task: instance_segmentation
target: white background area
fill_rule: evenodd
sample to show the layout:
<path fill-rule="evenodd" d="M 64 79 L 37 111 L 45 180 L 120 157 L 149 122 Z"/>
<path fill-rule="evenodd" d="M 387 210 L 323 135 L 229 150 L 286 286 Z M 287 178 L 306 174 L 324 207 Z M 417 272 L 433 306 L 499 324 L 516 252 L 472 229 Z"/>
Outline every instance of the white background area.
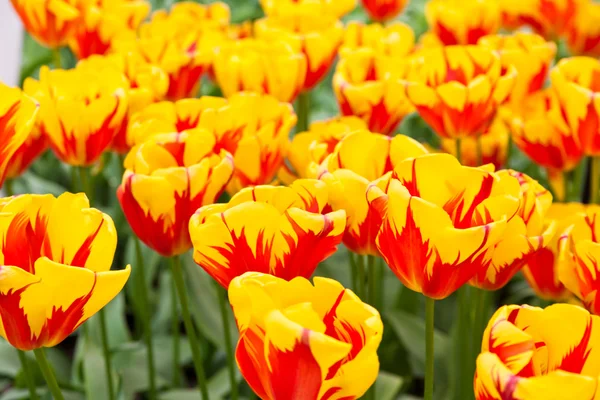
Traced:
<path fill-rule="evenodd" d="M 21 59 L 21 51 L 23 36 L 21 23 L 18 17 L 14 11 L 9 0 L 0 0 L 0 81 L 11 86 L 16 86 L 18 82 Z"/>

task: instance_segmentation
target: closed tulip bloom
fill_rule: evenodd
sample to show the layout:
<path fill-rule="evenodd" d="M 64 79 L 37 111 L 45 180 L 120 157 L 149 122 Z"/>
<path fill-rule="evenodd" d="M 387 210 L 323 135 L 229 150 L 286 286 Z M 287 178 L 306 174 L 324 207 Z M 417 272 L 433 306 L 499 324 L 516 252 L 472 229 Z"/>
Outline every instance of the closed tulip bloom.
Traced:
<path fill-rule="evenodd" d="M 406 56 L 413 50 L 415 42 L 415 35 L 411 27 L 401 22 L 396 22 L 385 25 L 386 26 L 377 23 L 367 24 L 355 21 L 352 21 L 347 24 L 342 47 L 345 51 L 358 49 L 363 47 L 372 48 L 378 53 L 391 56 L 398 57 Z"/>
<path fill-rule="evenodd" d="M 261 186 L 244 189 L 232 197 L 229 203 L 209 205 L 199 209 L 190 220 L 189 229 L 194 248 L 194 259 L 214 280 L 227 289 L 233 279 L 249 271 L 253 271 L 270 274 L 288 280 L 298 277 L 310 278 L 318 264 L 335 252 L 344 232 L 346 216 L 343 210 L 325 213 L 328 197 L 327 185 L 317 180 L 297 180 L 289 187 Z"/>
<path fill-rule="evenodd" d="M 404 9 L 408 2 L 408 0 L 361 0 L 363 6 L 371 19 L 377 21 L 385 21 L 390 20 L 394 18 L 400 14 Z"/>
<path fill-rule="evenodd" d="M 307 61 L 303 53 L 295 50 L 291 44 L 284 40 L 273 42 L 262 39 L 249 38 L 225 43 L 217 50 L 214 63 L 214 71 L 216 80 L 225 96 L 229 97 L 241 91 L 248 91 L 269 94 L 275 97 L 281 101 L 292 102 L 303 88 L 307 73 Z"/>
<path fill-rule="evenodd" d="M 600 243 L 598 239 L 600 232 L 600 206 L 592 205 L 569 220 L 571 224 L 560 236 L 558 246 L 559 255 L 558 266 L 558 277 L 565 287 L 579 299 L 592 314 L 600 315 Z"/>
<path fill-rule="evenodd" d="M 375 240 L 381 224 L 381 215 L 368 207 L 366 195 L 367 189 L 370 183 L 379 179 L 399 165 L 408 158 L 420 156 L 427 153 L 426 149 L 415 140 L 403 135 L 397 135 L 391 138 L 366 131 L 358 131 L 348 135 L 338 144 L 332 154 L 325 158 L 320 167 L 319 176 L 329 187 L 329 203 L 333 210 L 345 210 L 347 215 L 347 227 L 343 239 L 345 246 L 355 253 L 363 255 L 379 255 Z"/>
<path fill-rule="evenodd" d="M 112 219 L 98 210 L 91 208 L 85 195 L 66 193 L 57 198 L 50 195 L 24 195 L 0 200 L 0 328 L 0 335 L 16 348 L 26 351 L 44 347 L 56 346 L 114 298 L 127 282 L 130 272 L 129 266 L 124 270 L 110 271 L 117 242 L 117 235 Z"/>
<path fill-rule="evenodd" d="M 450 46 L 423 50 L 415 59 L 414 68 L 409 75 L 406 91 L 408 99 L 412 102 L 421 116 L 440 137 L 447 138 L 462 138 L 483 133 L 492 121 L 499 105 L 506 100 L 515 84 L 517 74 L 514 67 L 504 68 L 499 58 L 492 50 L 477 46 Z"/>
<path fill-rule="evenodd" d="M 228 192 L 232 194 L 245 187 L 272 183 L 280 169 L 289 146 L 289 133 L 296 121 L 296 117 L 290 104 L 280 102 L 272 96 L 249 93 L 239 93 L 227 99 L 206 96 L 199 99 L 185 99 L 174 103 L 164 102 L 151 105 L 133 117 L 128 130 L 128 138 L 134 143 L 141 143 L 147 138 L 158 133 L 179 132 L 201 128 L 210 131 L 215 137 L 218 148 L 225 150 L 232 154 L 235 164 L 235 172 L 227 187 Z"/>
<path fill-rule="evenodd" d="M 356 0 L 260 0 L 260 3 L 264 11 L 267 16 L 276 15 L 285 12 L 293 12 L 294 8 L 299 8 L 303 7 L 307 4 L 315 5 L 316 4 L 320 6 L 322 14 L 334 16 L 339 18 L 352 11 L 356 5 Z"/>
<path fill-rule="evenodd" d="M 504 68 L 515 67 L 517 74 L 516 84 L 510 94 L 507 102 L 516 109 L 520 108 L 523 102 L 528 95 L 543 89 L 549 71 L 556 54 L 556 43 L 548 42 L 542 37 L 533 33 L 517 32 L 510 35 L 492 35 L 483 37 L 478 41 L 479 45 L 493 49 L 497 52 Z"/>
<path fill-rule="evenodd" d="M 598 349 L 595 345 L 600 341 L 600 317 L 591 315 L 581 307 L 565 304 L 556 304 L 543 309 L 527 306 L 510 305 L 501 307 L 491 319 L 484 334 L 480 354 L 477 359 L 476 373 L 474 387 L 476 400 L 563 400 L 567 399 L 590 400 L 597 399 L 599 394 L 598 388 L 600 369 Z"/>
<path fill-rule="evenodd" d="M 19 16 L 27 32 L 37 41 L 44 46 L 54 49 L 66 45 L 68 41 L 74 33 L 76 26 L 81 23 L 81 14 L 79 8 L 81 0 L 10 0 L 15 10 Z"/>
<path fill-rule="evenodd" d="M 525 174 L 511 170 L 501 170 L 496 174 L 508 185 L 514 185 L 514 180 L 518 181 L 520 188 L 519 207 L 516 214 L 509 217 L 505 233 L 499 242 L 489 250 L 491 257 L 491 263 L 485 268 L 479 269 L 470 281 L 471 285 L 488 290 L 497 290 L 505 286 L 524 265 L 533 257 L 548 246 L 555 233 L 555 224 L 544 225 L 544 220 L 552 201 L 552 194 L 537 182 Z"/>
<path fill-rule="evenodd" d="M 480 270 L 489 267 L 493 261 L 489 251 L 502 239 L 509 220 L 518 211 L 520 192 L 517 180 L 505 180 L 495 173 L 486 170 L 462 166 L 453 156 L 445 154 L 431 154 L 403 161 L 387 176 L 369 187 L 367 197 L 371 210 L 381 215 L 382 224 L 376 239 L 377 248 L 386 262 L 403 284 L 412 290 L 434 299 L 446 298 L 468 281 Z"/>
<path fill-rule="evenodd" d="M 229 6 L 225 3 L 220 1 L 216 1 L 208 4 L 203 4 L 192 1 L 179 1 L 171 6 L 168 10 L 160 9 L 153 13 L 153 20 L 171 19 L 177 22 L 175 29 L 180 32 L 192 30 L 194 31 L 221 30 L 227 30 L 230 23 L 231 13 Z"/>
<path fill-rule="evenodd" d="M 460 45 L 477 44 L 477 41 L 483 36 L 496 33 L 500 27 L 501 17 L 499 5 L 497 1 L 475 0 L 430 0 L 425 7 L 425 14 L 429 25 L 432 31 L 444 45 Z"/>
<path fill-rule="evenodd" d="M 551 72 L 552 87 L 556 93 L 560 105 L 560 109 L 569 127 L 581 145 L 585 154 L 595 156 L 600 155 L 600 118 L 599 114 L 600 106 L 600 61 L 587 57 L 574 57 L 561 60 Z"/>
<path fill-rule="evenodd" d="M 391 135 L 406 115 L 414 111 L 414 108 L 405 95 L 403 79 L 406 73 L 407 65 L 404 59 L 400 57 L 392 57 L 380 54 L 371 48 L 361 48 L 357 50 L 343 52 L 337 65 L 333 80 L 333 87 L 342 115 L 356 115 L 367 123 L 370 131 L 387 135 Z"/>
<path fill-rule="evenodd" d="M 15 164 L 22 158 L 19 154 L 23 154 L 23 147 L 29 139 L 34 128 L 38 111 L 38 104 L 31 98 L 23 94 L 20 89 L 8 87 L 0 82 L 0 188 L 7 174 L 10 177 L 14 177 Z"/>
<path fill-rule="evenodd" d="M 83 0 L 81 22 L 77 25 L 72 38 L 68 43 L 78 59 L 83 59 L 95 54 L 100 55 L 106 54 L 110 50 L 114 39 L 135 38 L 136 32 L 140 24 L 146 17 L 150 11 L 151 5 L 144 0 Z"/>
<path fill-rule="evenodd" d="M 560 281 L 558 276 L 559 244 L 562 234 L 578 217 L 578 215 L 585 212 L 585 206 L 580 203 L 553 203 L 550 207 L 545 217 L 544 226 L 547 227 L 551 224 L 555 225 L 555 234 L 552 238 L 548 246 L 538 251 L 529 258 L 526 264 L 522 269 L 523 275 L 538 297 L 546 300 L 559 301 L 564 301 L 570 297 L 569 292 Z"/>
<path fill-rule="evenodd" d="M 596 57 L 600 56 L 600 6 L 594 2 L 584 2 L 578 9 L 573 21 L 565 34 L 568 47 L 572 54 Z"/>
<path fill-rule="evenodd" d="M 7 161 L 6 177 L 7 179 L 16 178 L 23 174 L 42 153 L 48 149 L 48 140 L 42 133 L 38 126 L 33 128 L 25 141 Z"/>
<path fill-rule="evenodd" d="M 36 99 L 40 104 L 40 128 L 49 141 L 50 147 L 61 161 L 74 166 L 88 166 L 94 164 L 110 145 L 121 128 L 127 113 L 128 105 L 127 89 L 129 85 L 125 76 L 114 68 L 109 67 L 98 70 L 79 68 L 68 70 L 50 70 L 44 65 L 40 72 L 40 79 L 27 78 L 24 83 L 24 91 Z"/>
<path fill-rule="evenodd" d="M 247 273 L 231 281 L 229 296 L 240 334 L 236 352 L 236 359 L 241 372 L 252 389 L 261 399 L 268 400 L 284 399 L 289 400 L 311 399 L 318 400 L 352 400 L 360 398 L 375 381 L 379 370 L 377 351 L 383 332 L 383 325 L 378 311 L 362 301 L 352 292 L 335 280 L 318 277 L 314 278 L 314 285 L 300 276 L 288 282 L 277 277 L 259 273 Z"/>
<path fill-rule="evenodd" d="M 550 40 L 554 40 L 563 35 L 572 25 L 576 14 L 580 6 L 589 0 L 500 0 L 500 5 L 502 14 L 503 26 L 510 29 L 514 29 L 524 26 L 529 26 L 537 33 Z"/>
<path fill-rule="evenodd" d="M 189 219 L 198 208 L 216 201 L 223 191 L 233 173 L 233 160 L 229 153 L 219 148 L 213 134 L 204 130 L 193 132 L 173 133 L 157 135 L 143 143 L 134 147 L 126 157 L 124 165 L 126 169 L 122 182 L 117 191 L 117 196 L 126 217 L 133 231 L 141 241 L 160 254 L 166 257 L 183 254 L 191 248 L 191 243 L 188 228 Z"/>
<path fill-rule="evenodd" d="M 302 91 L 310 90 L 320 82 L 325 77 L 337 55 L 337 51 L 342 41 L 344 30 L 342 22 L 332 15 L 320 14 L 320 7 L 307 5 L 303 7 L 298 7 L 288 12 L 264 18 L 257 21 L 254 26 L 255 35 L 268 41 L 285 40 L 297 52 L 303 54 L 306 60 L 307 69 Z"/>

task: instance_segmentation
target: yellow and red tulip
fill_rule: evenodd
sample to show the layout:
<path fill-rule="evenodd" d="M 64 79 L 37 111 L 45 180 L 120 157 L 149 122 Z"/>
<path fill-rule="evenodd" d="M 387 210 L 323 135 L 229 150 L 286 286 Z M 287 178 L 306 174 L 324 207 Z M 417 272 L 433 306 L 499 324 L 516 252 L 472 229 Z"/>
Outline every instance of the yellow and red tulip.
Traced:
<path fill-rule="evenodd" d="M 134 38 L 138 27 L 150 11 L 151 5 L 145 0 L 82 0 L 81 22 L 77 24 L 73 35 L 68 43 L 78 59 L 83 59 L 95 54 L 102 55 L 110 51 L 114 40 L 121 40 L 125 38 Z"/>
<path fill-rule="evenodd" d="M 128 103 L 127 89 L 129 85 L 125 76 L 118 70 L 107 64 L 101 69 L 78 68 L 70 70 L 50 70 L 45 66 L 41 68 L 39 81 L 28 77 L 24 83 L 24 91 L 36 99 L 40 103 L 39 123 L 42 133 L 48 138 L 50 146 L 58 158 L 68 164 L 75 166 L 88 166 L 94 164 L 110 145 L 122 126 L 127 113 Z"/>
<path fill-rule="evenodd" d="M 591 400 L 598 398 L 598 376 L 600 372 L 598 361 L 599 356 L 596 344 L 600 341 L 600 317 L 591 315 L 581 307 L 565 304 L 556 304 L 543 309 L 526 306 L 511 305 L 500 308 L 491 319 L 484 334 L 480 354 L 477 359 L 476 374 L 474 384 L 476 400 L 561 400 L 568 399 Z"/>
<path fill-rule="evenodd" d="M 229 203 L 209 205 L 201 208 L 191 217 L 189 229 L 194 248 L 194 260 L 223 287 L 228 288 L 233 279 L 247 272 L 252 271 L 269 274 L 288 280 L 298 277 L 310 278 L 319 263 L 335 252 L 344 232 L 346 216 L 343 210 L 324 213 L 328 199 L 328 191 L 325 184 L 317 180 L 301 180 L 294 181 L 290 187 L 260 186 L 244 189 L 232 197 Z"/>
<path fill-rule="evenodd" d="M 19 16 L 27 32 L 41 44 L 50 48 L 55 49 L 67 44 L 69 40 L 73 35 L 77 25 L 81 23 L 81 15 L 80 10 L 81 0 L 10 0 L 15 10 Z"/>
<path fill-rule="evenodd" d="M 295 52 L 303 54 L 306 60 L 307 71 L 302 87 L 304 91 L 310 90 L 322 80 L 329 70 L 337 54 L 338 49 L 342 41 L 344 30 L 342 22 L 332 15 L 320 14 L 320 9 L 317 4 L 313 6 L 307 5 L 303 7 L 294 7 L 291 11 L 257 20 L 254 26 L 255 36 L 270 41 L 284 40 L 292 47 Z"/>
<path fill-rule="evenodd" d="M 483 36 L 496 33 L 500 27 L 501 21 L 500 7 L 497 1 L 475 0 L 431 0 L 425 6 L 425 16 L 432 32 L 440 41 L 444 45 L 474 45 Z"/>
<path fill-rule="evenodd" d="M 241 372 L 252 389 L 263 400 L 285 399 L 290 400 L 312 399 L 319 400 L 347 399 L 352 400 L 360 398 L 375 381 L 379 370 L 377 350 L 383 334 L 383 325 L 378 311 L 362 301 L 352 292 L 335 280 L 318 277 L 314 278 L 314 286 L 304 278 L 296 278 L 288 282 L 282 279 L 261 273 L 247 273 L 231 281 L 229 296 L 240 334 L 236 352 L 236 359 Z"/>
<path fill-rule="evenodd" d="M 506 185 L 514 185 L 515 179 L 520 186 L 519 207 L 516 214 L 509 217 L 505 232 L 500 241 L 490 249 L 491 263 L 485 268 L 479 269 L 470 281 L 471 285 L 488 290 L 497 290 L 505 286 L 524 265 L 533 257 L 548 246 L 555 233 L 555 224 L 544 225 L 544 218 L 552 202 L 552 196 L 549 191 L 527 175 L 511 170 L 501 170 L 497 174 Z"/>
<path fill-rule="evenodd" d="M 408 2 L 408 0 L 361 0 L 363 6 L 368 14 L 372 20 L 379 21 L 386 21 L 394 18 L 400 14 L 404 9 Z"/>
<path fill-rule="evenodd" d="M 308 4 L 320 6 L 321 10 L 320 9 L 321 14 L 334 16 L 339 18 L 350 12 L 355 8 L 356 0 L 259 0 L 264 11 L 267 16 L 276 15 L 282 12 L 293 12 L 295 8 L 301 8 Z"/>
<path fill-rule="evenodd" d="M 0 335 L 16 348 L 26 350 L 56 346 L 115 297 L 127 282 L 130 272 L 129 266 L 124 270 L 110 271 L 117 242 L 116 232 L 112 219 L 98 210 L 91 208 L 85 195 L 66 193 L 57 198 L 50 195 L 24 195 L 0 200 L 0 303 Z"/>
<path fill-rule="evenodd" d="M 565 121 L 586 155 L 599 156 L 600 150 L 600 61 L 587 57 L 572 57 L 560 61 L 551 71 L 551 79 L 552 87 L 556 94 L 561 112 L 564 117 Z"/>
<path fill-rule="evenodd" d="M 496 114 L 497 109 L 508 97 L 515 84 L 517 74 L 514 67 L 504 68 L 498 56 L 490 49 L 478 46 L 449 46 L 424 50 L 415 57 L 413 68 L 409 74 L 406 94 L 421 116 L 440 137 L 447 138 L 461 138 L 481 134 L 486 130 Z"/>
<path fill-rule="evenodd" d="M 217 148 L 224 149 L 232 154 L 235 164 L 235 172 L 227 187 L 228 192 L 232 194 L 245 187 L 272 183 L 282 165 L 289 146 L 289 134 L 297 119 L 290 104 L 280 102 L 272 96 L 253 93 L 238 93 L 228 99 L 205 96 L 199 99 L 185 99 L 174 103 L 164 102 L 151 105 L 133 117 L 128 129 L 128 139 L 134 144 L 142 143 L 148 137 L 160 133 L 191 131 L 199 128 L 208 130 L 214 135 Z"/>
<path fill-rule="evenodd" d="M 230 97 L 241 91 L 248 91 L 269 94 L 282 101 L 289 102 L 293 101 L 303 88 L 307 73 L 307 61 L 303 53 L 295 50 L 291 44 L 284 40 L 273 42 L 262 39 L 249 38 L 225 43 L 218 49 L 214 62 L 214 71 L 216 80 L 226 97 Z"/>
<path fill-rule="evenodd" d="M 343 51 L 337 65 L 333 80 L 333 87 L 342 115 L 356 115 L 367 123 L 370 131 L 383 134 L 392 134 L 403 118 L 414 110 L 404 92 L 404 77 L 407 67 L 405 60 L 401 57 L 392 57 L 380 54 L 375 49 L 362 47 L 356 50 Z"/>
<path fill-rule="evenodd" d="M 600 315 L 600 240 L 600 206 L 590 204 L 585 210 L 574 215 L 569 220 L 570 226 L 560 235 L 558 246 L 558 277 L 565 287 L 578 298 L 591 313 Z"/>
<path fill-rule="evenodd" d="M 355 21 L 352 21 L 347 24 L 342 47 L 343 51 L 354 50 L 364 47 L 373 49 L 378 53 L 395 57 L 401 57 L 406 56 L 413 51 L 415 43 L 415 35 L 411 27 L 401 22 L 396 22 L 385 25 L 386 26 L 377 23 L 367 24 Z"/>
<path fill-rule="evenodd" d="M 596 57 L 600 56 L 600 6 L 595 2 L 583 2 L 578 8 L 575 16 L 565 35 L 567 44 L 572 54 Z"/>
<path fill-rule="evenodd" d="M 562 233 L 571 225 L 578 215 L 585 212 L 585 206 L 580 203 L 553 203 L 550 207 L 546 216 L 544 226 L 546 227 L 554 223 L 556 233 L 546 248 L 541 249 L 531 256 L 522 270 L 524 277 L 535 292 L 539 297 L 546 300 L 563 301 L 570 297 L 569 292 L 560 281 L 558 276 L 559 244 Z"/>
<path fill-rule="evenodd" d="M 233 173 L 233 160 L 231 155 L 218 147 L 216 139 L 212 133 L 204 130 L 191 132 L 159 134 L 134 147 L 127 156 L 124 165 L 126 169 L 122 182 L 117 191 L 117 196 L 126 217 L 135 234 L 148 246 L 165 257 L 183 254 L 191 248 L 191 243 L 188 228 L 189 219 L 196 210 L 202 206 L 215 202 L 225 188 Z"/>
<path fill-rule="evenodd" d="M 366 195 L 367 189 L 370 183 L 380 178 L 402 163 L 405 159 L 426 154 L 427 150 L 415 140 L 403 135 L 397 135 L 392 138 L 364 131 L 359 131 L 350 134 L 340 141 L 331 155 L 324 159 L 320 167 L 319 176 L 329 186 L 329 203 L 333 210 L 345 210 L 347 215 L 347 226 L 343 239 L 344 244 L 353 252 L 364 255 L 379 255 L 375 240 L 381 224 L 381 215 L 368 207 Z"/>
<path fill-rule="evenodd" d="M 376 239 L 376 245 L 383 258 L 403 284 L 410 289 L 433 299 L 442 299 L 447 297 L 471 279 L 480 269 L 489 267 L 493 260 L 490 251 L 502 239 L 510 218 L 519 210 L 520 187 L 517 181 L 505 181 L 495 173 L 482 169 L 461 166 L 453 156 L 445 154 L 430 154 L 401 162 L 393 171 L 369 187 L 367 197 L 371 209 L 381 215 L 382 224 Z"/>
<path fill-rule="evenodd" d="M 23 154 L 32 136 L 38 112 L 38 104 L 31 98 L 24 94 L 20 89 L 8 87 L 0 82 L 0 188 L 6 176 L 13 177 L 19 174 L 15 173 L 18 165 L 21 165 L 25 163 Z"/>
<path fill-rule="evenodd" d="M 563 35 L 571 27 L 580 6 L 589 0 L 500 0 L 500 5 L 502 14 L 503 26 L 511 29 L 515 29 L 526 25 L 530 27 L 537 33 L 550 40 L 554 40 Z"/>
<path fill-rule="evenodd" d="M 516 83 L 507 101 L 514 109 L 519 109 L 527 96 L 543 89 L 549 71 L 556 54 L 556 43 L 548 42 L 542 37 L 533 33 L 517 32 L 510 35 L 491 35 L 483 37 L 478 41 L 479 45 L 493 49 L 497 52 L 504 68 L 514 66 L 517 72 Z"/>
<path fill-rule="evenodd" d="M 48 140 L 42 133 L 39 127 L 35 127 L 28 136 L 25 141 L 8 160 L 6 172 L 6 179 L 16 178 L 23 174 L 30 166 L 42 153 L 48 149 Z"/>

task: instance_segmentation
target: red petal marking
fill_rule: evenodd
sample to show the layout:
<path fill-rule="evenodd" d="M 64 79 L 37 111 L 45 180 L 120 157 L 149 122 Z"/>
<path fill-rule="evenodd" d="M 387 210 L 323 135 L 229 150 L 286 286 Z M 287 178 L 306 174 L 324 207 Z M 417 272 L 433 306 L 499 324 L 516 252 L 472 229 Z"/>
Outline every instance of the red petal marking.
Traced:
<path fill-rule="evenodd" d="M 375 205 L 371 205 L 364 220 L 358 224 L 358 232 L 350 229 L 346 229 L 343 236 L 343 243 L 352 251 L 358 254 L 379 255 L 379 252 L 376 245 L 376 238 L 382 223 L 382 219 L 381 215 L 377 210 Z M 383 198 L 380 202 L 381 198 L 376 200 L 372 203 L 384 203 Z M 347 216 L 349 222 L 351 220 L 351 216 Z M 350 222 L 346 225 L 350 226 Z"/>
<path fill-rule="evenodd" d="M 121 128 L 121 125 L 114 126 L 114 120 L 118 112 L 121 101 L 120 97 L 115 95 L 116 104 L 113 110 L 104 120 L 100 128 L 88 137 L 85 144 L 86 154 L 85 164 L 88 165 L 96 161 L 112 142 L 113 139 Z M 76 145 L 73 149 L 72 156 L 77 156 Z M 61 128 L 63 128 L 63 137 L 67 136 L 61 123 Z M 76 142 L 76 138 L 74 136 L 72 141 Z"/>
<path fill-rule="evenodd" d="M 303 84 L 303 90 L 310 90 L 316 86 L 320 82 L 321 82 L 329 70 L 334 60 L 337 55 L 337 48 L 333 49 L 331 53 L 326 59 L 322 60 L 321 64 L 317 68 L 313 70 L 310 69 L 310 61 L 305 49 L 303 47 L 303 51 L 306 59 L 307 70 L 305 80 Z"/>
<path fill-rule="evenodd" d="M 100 233 L 101 229 L 104 224 L 104 219 L 102 219 L 100 223 L 94 232 L 86 238 L 74 256 L 71 262 L 67 264 L 72 266 L 84 268 L 91 251 L 92 246 L 94 241 L 99 233 Z"/>
<path fill-rule="evenodd" d="M 593 343 L 590 343 L 592 328 L 592 319 L 590 316 L 581 340 L 564 356 L 561 363 L 555 368 L 565 371 L 577 374 L 581 374 L 582 371 L 590 354 Z"/>
<path fill-rule="evenodd" d="M 372 19 L 378 21 L 382 21 L 393 18 L 401 11 L 404 6 L 404 0 L 361 0 L 366 10 Z"/>
<path fill-rule="evenodd" d="M 169 86 L 167 94 L 167 98 L 174 101 L 186 98 L 195 97 L 196 94 L 200 85 L 200 80 L 202 76 L 209 69 L 204 65 L 194 65 L 194 61 L 190 60 L 189 64 L 182 67 L 177 71 L 169 74 Z"/>
<path fill-rule="evenodd" d="M 255 393 L 262 399 L 271 399 L 272 397 L 267 392 L 267 387 L 270 392 L 269 371 L 268 373 L 264 349 L 264 332 L 259 328 L 255 327 L 258 331 L 247 329 L 241 333 L 236 352 L 236 360 L 240 370 L 244 378 Z"/>
<path fill-rule="evenodd" d="M 321 369 L 313 355 L 310 346 L 310 331 L 304 328 L 301 338 L 290 351 L 280 350 L 270 344 L 267 353 L 270 366 L 270 381 L 272 392 L 272 400 L 309 400 L 318 399 L 318 395 L 322 384 Z M 262 368 L 267 368 L 265 364 Z"/>
<path fill-rule="evenodd" d="M 494 178 L 491 174 L 487 174 L 482 180 L 480 190 L 469 205 L 469 207 L 462 216 L 465 205 L 464 191 L 458 194 L 447 202 L 443 207 L 453 221 L 454 227 L 458 229 L 464 229 L 493 222 L 489 220 L 477 221 L 478 217 L 474 215 L 477 206 L 490 197 L 494 182 Z"/>
<path fill-rule="evenodd" d="M 555 255 L 551 249 L 543 248 L 533 254 L 523 269 L 524 275 L 529 284 L 540 294 L 544 297 L 550 299 L 560 300 L 567 292 L 563 284 L 558 279 L 556 275 L 555 264 Z"/>
<path fill-rule="evenodd" d="M 38 213 L 35 218 L 35 229 L 26 213 L 18 213 L 14 218 L 8 228 L 2 250 L 4 257 L 4 264 L 18 267 L 30 273 L 35 274 L 35 261 L 43 255 L 48 255 L 42 248 L 46 234 L 46 230 L 47 218 Z M 49 258 L 53 259 L 50 254 Z"/>
<path fill-rule="evenodd" d="M 462 44 L 451 29 L 449 29 L 444 25 L 438 21 L 434 28 L 436 35 L 444 45 L 453 45 Z"/>
<path fill-rule="evenodd" d="M 578 164 L 580 160 L 583 156 L 583 152 L 582 148 L 574 136 L 561 133 L 557 131 L 555 133 L 558 143 L 554 144 L 548 143 L 541 143 L 528 140 L 526 138 L 515 135 L 515 144 L 530 158 L 536 163 L 544 167 L 562 170 L 569 170 Z"/>
<path fill-rule="evenodd" d="M 590 100 L 587 108 L 587 112 L 584 119 L 579 120 L 579 126 L 578 135 L 582 147 L 587 154 L 596 155 L 600 155 L 600 119 L 597 113 L 594 103 L 595 94 Z"/>
<path fill-rule="evenodd" d="M 107 53 L 111 46 L 110 41 L 106 42 L 103 41 L 97 29 L 91 30 L 86 30 L 83 23 L 79 24 L 73 38 L 76 44 L 75 50 L 77 57 L 79 60 L 87 58 L 93 55 L 103 55 Z"/>
<path fill-rule="evenodd" d="M 48 148 L 48 142 L 46 136 L 41 135 L 37 138 L 29 139 L 13 154 L 7 167 L 6 174 L 7 178 L 14 178 L 19 176 L 26 171 L 33 162 L 39 156 Z M 2 159 L 1 150 L 0 151 L 0 159 Z M 0 127 L 0 135 L 2 131 Z M 0 138 L 0 143 L 2 142 Z"/>
<path fill-rule="evenodd" d="M 13 148 L 9 154 L 8 149 L 12 148 L 11 144 L 12 141 L 15 134 L 15 122 L 13 120 L 19 108 L 21 101 L 19 100 L 10 107 L 4 115 L 0 116 L 0 167 L 4 164 L 5 160 L 9 158 L 12 154 Z M 5 171 L 0 170 L 0 186 L 4 180 Z"/>

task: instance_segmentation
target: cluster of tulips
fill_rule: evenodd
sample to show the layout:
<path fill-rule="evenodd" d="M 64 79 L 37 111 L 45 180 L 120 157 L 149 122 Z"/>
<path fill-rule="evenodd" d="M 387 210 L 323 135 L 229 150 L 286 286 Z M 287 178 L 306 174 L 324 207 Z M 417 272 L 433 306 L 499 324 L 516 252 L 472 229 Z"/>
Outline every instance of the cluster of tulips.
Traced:
<path fill-rule="evenodd" d="M 466 361 L 457 399 L 498 400 L 592 400 L 600 397 L 600 331 L 600 213 L 600 113 L 600 4 L 586 0 L 430 0 L 424 5 L 429 31 L 417 38 L 410 26 L 394 20 L 406 7 L 407 0 L 362 0 L 372 23 L 349 21 L 344 16 L 356 7 L 354 0 L 261 0 L 265 18 L 232 25 L 227 4 L 180 2 L 153 13 L 147 0 L 10 0 L 28 33 L 55 53 L 54 61 L 17 89 L 0 84 L 0 183 L 9 196 L 0 200 L 0 335 L 20 352 L 33 351 L 54 399 L 64 399 L 43 348 L 57 346 L 95 314 L 99 314 L 109 397 L 117 399 L 104 307 L 125 287 L 133 267 L 139 290 L 139 315 L 148 356 L 148 399 L 159 398 L 142 244 L 170 261 L 174 290 L 190 345 L 200 397 L 210 399 L 200 336 L 192 319 L 181 256 L 193 249 L 193 259 L 219 286 L 232 400 L 239 398 L 235 364 L 252 391 L 263 400 L 313 400 L 378 399 L 373 385 L 379 373 L 378 349 L 384 330 L 381 314 L 382 265 L 386 264 L 405 287 L 424 296 L 426 337 L 424 399 L 434 399 L 434 305 L 457 292 L 457 328 L 472 338 L 456 345 Z M 136 239 L 136 265 L 110 270 L 118 243 L 113 218 L 95 207 L 92 180 L 110 153 L 120 156 L 123 175 L 115 196 Z M 12 193 L 13 183 L 48 149 L 74 173 L 73 192 L 60 195 Z M 520 272 L 539 298 L 558 303 L 544 309 L 525 305 L 504 305 L 490 319 L 481 305 L 490 303 L 490 294 L 505 287 Z M 340 115 L 327 120 L 311 121 L 311 94 L 330 72 Z M 319 264 L 335 253 L 341 243 L 350 252 L 351 288 L 319 275 Z M 515 147 L 546 171 L 549 187 L 508 166 Z M 438 137 L 435 143 L 419 143 L 409 131 L 396 133 L 407 115 L 417 113 Z M 230 304 L 240 333 L 235 353 L 227 324 Z M 224 97 L 199 96 L 203 79 L 215 82 Z M 71 69 L 61 57 L 67 46 L 78 61 Z M 564 43 L 573 56 L 557 59 L 557 40 Z M 39 398 L 29 376 L 30 399 Z"/>

